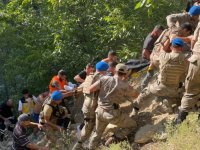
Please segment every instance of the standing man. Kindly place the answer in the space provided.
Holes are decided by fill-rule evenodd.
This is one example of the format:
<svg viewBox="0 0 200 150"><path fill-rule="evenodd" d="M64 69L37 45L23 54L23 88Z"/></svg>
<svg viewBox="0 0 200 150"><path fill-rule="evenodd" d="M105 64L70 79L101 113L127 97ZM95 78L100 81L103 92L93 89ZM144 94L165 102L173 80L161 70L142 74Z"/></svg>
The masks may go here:
<svg viewBox="0 0 200 150"><path fill-rule="evenodd" d="M140 95L138 96L137 101L139 108L144 107L142 108L146 107L146 105L145 100L152 95L165 98L169 98L169 103L170 105L174 104L178 104L180 102L176 99L180 98L182 93L179 93L179 88L181 88L182 84L183 83L186 76L188 69L188 63L183 52L183 50L184 42L179 38L174 38L171 43L171 48L172 52L170 53L166 53L163 49L160 55L159 60L160 65L159 66L159 70L158 79L153 83L148 85L148 87L144 89Z"/></svg>
<svg viewBox="0 0 200 150"><path fill-rule="evenodd" d="M200 26L199 24L195 31L194 36L194 48L192 49L193 53L193 54L188 60L190 64L189 65L188 73L186 78L185 81L185 91L184 96L183 96L181 101L181 105L179 108L179 114L177 119L176 122L178 124L185 120L187 116L189 111L194 107L199 100L200 96L200 57Z"/></svg>
<svg viewBox="0 0 200 150"><path fill-rule="evenodd" d="M143 45L142 58L143 58L149 61L150 59L150 55L154 47L154 44L163 31L164 30L163 26L159 25L156 25L151 33L149 33L145 40Z"/></svg>
<svg viewBox="0 0 200 150"><path fill-rule="evenodd" d="M116 52L111 50L110 52L109 50L108 57L102 60L103 61L107 63L114 61L117 62L117 53Z"/></svg>
<svg viewBox="0 0 200 150"><path fill-rule="evenodd" d="M35 103L37 103L37 98L33 95L30 94L28 89L24 89L22 92L23 96L19 101L19 102L18 108L19 114L25 113L26 114L33 114L34 108Z"/></svg>
<svg viewBox="0 0 200 150"><path fill-rule="evenodd" d="M92 74L94 71L94 66L93 65L89 63L89 65L88 63L85 69L86 70L81 71L79 74L74 77L74 80L79 83L80 83L80 84L84 82L87 76L88 75Z"/></svg>
<svg viewBox="0 0 200 150"><path fill-rule="evenodd" d="M182 24L186 22L189 22L192 26L194 31L194 29L195 29L197 25L199 20L200 10L200 6L192 6L189 11L188 13L182 13L176 14L172 14L166 17L167 21L167 24L169 28L179 27Z"/></svg>
<svg viewBox="0 0 200 150"><path fill-rule="evenodd" d="M124 102L128 99L129 100L131 100L133 90L132 89L129 85L126 79L126 75L128 71L127 67L123 64L118 64L116 67L116 73L113 77L107 76L105 76L101 78L93 84L90 87L90 92L94 92L99 91L98 102L98 106L96 110L96 121L95 132L92 136L90 141L89 148L90 149L92 150L96 148L101 140L101 137L107 125L110 123L117 125L120 128L124 128L122 133L121 133L120 137L125 136L126 136L137 126L135 121L127 114L122 112L119 107L119 104Z"/></svg>
<svg viewBox="0 0 200 150"><path fill-rule="evenodd" d="M92 132L95 125L95 111L97 106L98 92L99 91L91 92L89 91L89 87L103 76L106 75L107 71L109 67L107 63L102 61L96 64L96 70L95 74L87 76L87 77L83 85L84 101L84 103L82 109L84 116L84 125L81 131L81 133L80 137L78 141L73 148L73 150L78 150L83 149L82 144L84 142L89 138Z"/></svg>

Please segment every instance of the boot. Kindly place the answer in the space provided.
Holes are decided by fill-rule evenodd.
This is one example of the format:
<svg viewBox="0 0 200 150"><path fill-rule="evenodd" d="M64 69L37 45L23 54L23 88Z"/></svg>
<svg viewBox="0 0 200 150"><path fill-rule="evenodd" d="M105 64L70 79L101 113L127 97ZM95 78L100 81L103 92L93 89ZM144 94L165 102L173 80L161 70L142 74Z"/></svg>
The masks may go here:
<svg viewBox="0 0 200 150"><path fill-rule="evenodd" d="M78 142L73 146L72 150L84 150L83 145L82 147L82 142Z"/></svg>
<svg viewBox="0 0 200 150"><path fill-rule="evenodd" d="M181 111L180 110L177 118L175 122L176 125L181 124L186 118L188 114L188 112Z"/></svg>

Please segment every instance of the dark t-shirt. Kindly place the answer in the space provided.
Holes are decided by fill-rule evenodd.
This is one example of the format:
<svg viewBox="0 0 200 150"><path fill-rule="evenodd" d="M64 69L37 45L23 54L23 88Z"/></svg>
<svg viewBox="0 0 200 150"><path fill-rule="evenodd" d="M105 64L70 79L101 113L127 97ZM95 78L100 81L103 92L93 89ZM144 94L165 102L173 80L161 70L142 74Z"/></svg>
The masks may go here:
<svg viewBox="0 0 200 150"><path fill-rule="evenodd" d="M77 75L79 75L81 79L85 80L87 75L86 71L84 70L82 71Z"/></svg>
<svg viewBox="0 0 200 150"><path fill-rule="evenodd" d="M143 49L146 49L151 53L154 47L154 43L156 42L157 38L153 37L152 38L151 32L146 38L143 45Z"/></svg>
<svg viewBox="0 0 200 150"><path fill-rule="evenodd" d="M18 123L17 123L14 129L13 134L13 141L12 150L31 150L25 146L30 143L29 138L28 140L27 130L24 128Z"/></svg>
<svg viewBox="0 0 200 150"><path fill-rule="evenodd" d="M13 116L12 107L7 106L6 102L5 102L1 104L0 107L0 115L1 115L6 118L11 117ZM0 118L0 122L3 122L3 119Z"/></svg>

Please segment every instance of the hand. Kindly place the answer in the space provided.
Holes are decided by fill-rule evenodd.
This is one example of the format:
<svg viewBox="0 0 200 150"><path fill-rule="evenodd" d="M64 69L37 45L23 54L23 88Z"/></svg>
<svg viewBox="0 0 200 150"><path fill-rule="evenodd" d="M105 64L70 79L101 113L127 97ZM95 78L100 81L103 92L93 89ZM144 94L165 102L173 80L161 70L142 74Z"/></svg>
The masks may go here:
<svg viewBox="0 0 200 150"><path fill-rule="evenodd" d="M38 127L38 129L42 130L43 129L43 125L39 124L37 125Z"/></svg>

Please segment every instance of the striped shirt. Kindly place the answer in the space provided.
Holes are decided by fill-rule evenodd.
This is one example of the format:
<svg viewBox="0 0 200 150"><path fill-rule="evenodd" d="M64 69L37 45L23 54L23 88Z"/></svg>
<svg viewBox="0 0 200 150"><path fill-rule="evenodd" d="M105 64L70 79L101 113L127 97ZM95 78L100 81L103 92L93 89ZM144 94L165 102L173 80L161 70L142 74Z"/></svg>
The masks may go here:
<svg viewBox="0 0 200 150"><path fill-rule="evenodd" d="M24 128L18 123L17 123L14 129L13 134L13 141L12 150L28 150L30 149L25 146L30 143L30 142L27 135L27 130Z"/></svg>

